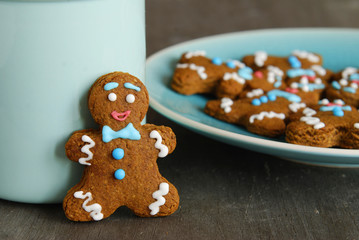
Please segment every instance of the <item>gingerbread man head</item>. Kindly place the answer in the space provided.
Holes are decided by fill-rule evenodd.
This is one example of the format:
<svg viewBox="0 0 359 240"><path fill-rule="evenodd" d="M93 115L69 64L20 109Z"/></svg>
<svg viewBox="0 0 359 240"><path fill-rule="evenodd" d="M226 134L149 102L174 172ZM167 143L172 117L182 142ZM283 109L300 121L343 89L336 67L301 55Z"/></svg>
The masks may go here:
<svg viewBox="0 0 359 240"><path fill-rule="evenodd" d="M148 108L149 102L149 98L148 93L142 82L129 74L120 72L114 72L100 77L91 88L89 93L88 104L89 109L95 121L102 126L108 126L112 129L122 129L130 123L134 125L139 125L144 118Z"/></svg>

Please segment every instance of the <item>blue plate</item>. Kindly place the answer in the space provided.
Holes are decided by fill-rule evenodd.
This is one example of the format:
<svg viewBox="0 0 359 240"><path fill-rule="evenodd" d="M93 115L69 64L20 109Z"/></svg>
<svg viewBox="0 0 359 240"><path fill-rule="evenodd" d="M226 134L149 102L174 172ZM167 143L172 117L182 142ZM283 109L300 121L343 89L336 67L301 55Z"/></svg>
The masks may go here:
<svg viewBox="0 0 359 240"><path fill-rule="evenodd" d="M185 96L177 93L170 88L171 78L177 62L183 52L197 50L205 50L208 57L220 57L224 59L239 59L247 54L251 54L260 49L274 55L288 55L293 49L300 49L320 53L324 59L324 67L337 71L348 66L359 67L359 30L353 29L319 28L301 28L297 29L274 29L238 32L207 37L185 42L162 50L148 58L146 68L146 83L150 96L150 106L168 118L199 134L236 146L303 163L326 166L339 167L359 167L359 150L332 148L322 148L297 145L287 143L282 139L267 138L253 134L238 126L222 122L207 115L202 111L209 97L199 95Z"/></svg>

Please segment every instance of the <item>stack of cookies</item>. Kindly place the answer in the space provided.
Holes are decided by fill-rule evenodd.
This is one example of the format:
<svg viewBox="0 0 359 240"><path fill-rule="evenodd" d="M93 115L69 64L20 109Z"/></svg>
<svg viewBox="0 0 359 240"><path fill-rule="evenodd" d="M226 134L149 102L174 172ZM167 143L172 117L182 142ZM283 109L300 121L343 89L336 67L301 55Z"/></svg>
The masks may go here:
<svg viewBox="0 0 359 240"><path fill-rule="evenodd" d="M199 94L210 94L216 98L207 102L204 111L209 115L218 119L245 127L249 131L261 135L271 137L277 137L284 135L287 142L297 144L320 147L359 148L359 92L358 88L359 80L359 69L348 67L337 73L323 67L323 59L319 54L295 49L290 55L284 57L268 55L266 51L258 51L253 54L243 57L241 61L229 59L225 61L218 57L208 58L205 51L186 52L181 56L174 73L171 85L174 90L184 95Z"/></svg>

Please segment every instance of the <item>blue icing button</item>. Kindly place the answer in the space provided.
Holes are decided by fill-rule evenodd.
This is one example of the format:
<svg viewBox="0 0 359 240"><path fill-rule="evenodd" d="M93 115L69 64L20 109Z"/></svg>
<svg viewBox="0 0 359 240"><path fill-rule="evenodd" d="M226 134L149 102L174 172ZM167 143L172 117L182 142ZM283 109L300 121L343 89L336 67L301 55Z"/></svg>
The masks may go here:
<svg viewBox="0 0 359 240"><path fill-rule="evenodd" d="M300 102L301 100L301 98L297 95L287 92L276 89L270 91L266 94L269 96L273 96L286 98L288 101L295 102Z"/></svg>
<svg viewBox="0 0 359 240"><path fill-rule="evenodd" d="M257 99L253 99L252 101L252 105L257 106L261 105L261 101L260 100L256 98Z"/></svg>
<svg viewBox="0 0 359 240"><path fill-rule="evenodd" d="M291 69L287 70L287 73L288 77L292 78L305 75L308 76L315 76L315 72L314 71L310 69L305 69L297 68L295 69Z"/></svg>
<svg viewBox="0 0 359 240"><path fill-rule="evenodd" d="M333 111L334 116L336 116L340 117L344 116L344 114L343 110L339 107L335 107L334 106Z"/></svg>
<svg viewBox="0 0 359 240"><path fill-rule="evenodd" d="M301 63L298 59L298 58L294 56L290 56L288 59L289 62L292 68L299 68L301 67Z"/></svg>
<svg viewBox="0 0 359 240"><path fill-rule="evenodd" d="M342 89L341 88L340 84L336 81L333 81L332 83L332 87L338 90Z"/></svg>
<svg viewBox="0 0 359 240"><path fill-rule="evenodd" d="M252 79L252 75L253 71L251 68L247 67L244 67L238 70L239 77L240 76L245 79L247 80L251 80Z"/></svg>
<svg viewBox="0 0 359 240"><path fill-rule="evenodd" d="M111 83L107 83L104 87L104 90L107 91L111 90L118 87L119 84L116 82L109 82Z"/></svg>
<svg viewBox="0 0 359 240"><path fill-rule="evenodd" d="M262 103L267 103L268 101L268 97L266 96L262 96L261 95L260 100Z"/></svg>
<svg viewBox="0 0 359 240"><path fill-rule="evenodd" d="M222 63L222 62L221 58L217 57L216 57L212 59L212 63L216 65L221 65Z"/></svg>
<svg viewBox="0 0 359 240"><path fill-rule="evenodd" d="M117 148L113 150L112 153L113 158L117 160L121 160L124 156L124 150L121 148Z"/></svg>
<svg viewBox="0 0 359 240"><path fill-rule="evenodd" d="M115 171L114 176L116 179L121 180L125 177L125 171L123 169L119 169Z"/></svg>
<svg viewBox="0 0 359 240"><path fill-rule="evenodd" d="M276 96L274 95L268 95L268 99L271 101L275 101L276 100Z"/></svg>
<svg viewBox="0 0 359 240"><path fill-rule="evenodd" d="M227 61L226 64L229 68L233 68L232 69L236 67L235 63L233 62L235 61Z"/></svg>

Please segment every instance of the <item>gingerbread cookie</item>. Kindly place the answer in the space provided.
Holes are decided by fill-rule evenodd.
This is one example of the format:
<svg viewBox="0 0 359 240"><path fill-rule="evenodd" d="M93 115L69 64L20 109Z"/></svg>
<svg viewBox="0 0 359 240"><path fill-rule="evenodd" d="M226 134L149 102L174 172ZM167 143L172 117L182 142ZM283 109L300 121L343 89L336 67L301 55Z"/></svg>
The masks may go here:
<svg viewBox="0 0 359 240"><path fill-rule="evenodd" d="M347 104L359 107L359 92L358 88L359 82L359 69L352 67L348 67L340 72L334 75L334 79L331 83L331 85L327 88L326 93L328 99L331 100L337 99L339 98L344 100Z"/></svg>
<svg viewBox="0 0 359 240"><path fill-rule="evenodd" d="M243 57L242 61L248 66L256 70L272 65L277 67L285 71L291 68L308 68L314 65L322 66L322 58L320 55L306 51L298 50L294 50L290 56L288 57L271 56L267 52L263 51L258 51L253 55L248 55Z"/></svg>
<svg viewBox="0 0 359 240"><path fill-rule="evenodd" d="M347 105L341 100L335 100L333 103L326 99L320 100L319 104L311 107L301 106L298 114L290 116L290 122L287 126L286 133L286 141L291 143L319 147L331 147L354 148L359 148L359 112L355 107Z"/></svg>
<svg viewBox="0 0 359 240"><path fill-rule="evenodd" d="M170 215L178 208L179 198L176 188L160 174L156 161L158 157L164 157L172 152L176 145L176 137L170 128L163 126L157 126L150 124L140 125L148 109L149 99L147 90L140 80L130 74L119 72L113 72L99 78L90 89L88 100L89 109L94 119L101 126L100 130L89 129L77 131L71 136L66 145L66 153L69 159L84 165L85 169L81 181L69 190L63 202L63 206L66 216L72 221L97 221L110 216L119 206L126 206L139 216L145 217Z"/></svg>
<svg viewBox="0 0 359 240"><path fill-rule="evenodd" d="M243 126L249 131L263 136L276 137L284 134L286 126L286 119L291 112L297 111L297 108L290 107L293 102L298 104L302 101L299 96L283 91L275 89L270 91L265 95L257 95L250 99L239 99L234 101L229 98L223 98L219 100L211 100L207 102L204 111L209 115L223 121Z"/></svg>
<svg viewBox="0 0 359 240"><path fill-rule="evenodd" d="M231 73L236 72L241 68L245 67L245 65L239 61L235 60L229 60L225 62L221 59L217 57L212 59L205 57L206 53L203 51L195 51L193 52L188 52L182 55L180 60L176 67L171 84L172 89L173 89L179 93L186 95L190 95L200 93L214 93L216 87L219 80L227 73Z"/></svg>
<svg viewBox="0 0 359 240"><path fill-rule="evenodd" d="M308 104L316 104L321 98L330 78L331 78L332 74L333 73L329 70L317 65L311 67L311 69L291 69L287 71L287 78L285 82L289 86L285 90L291 93L296 94L302 98L302 101Z"/></svg>

